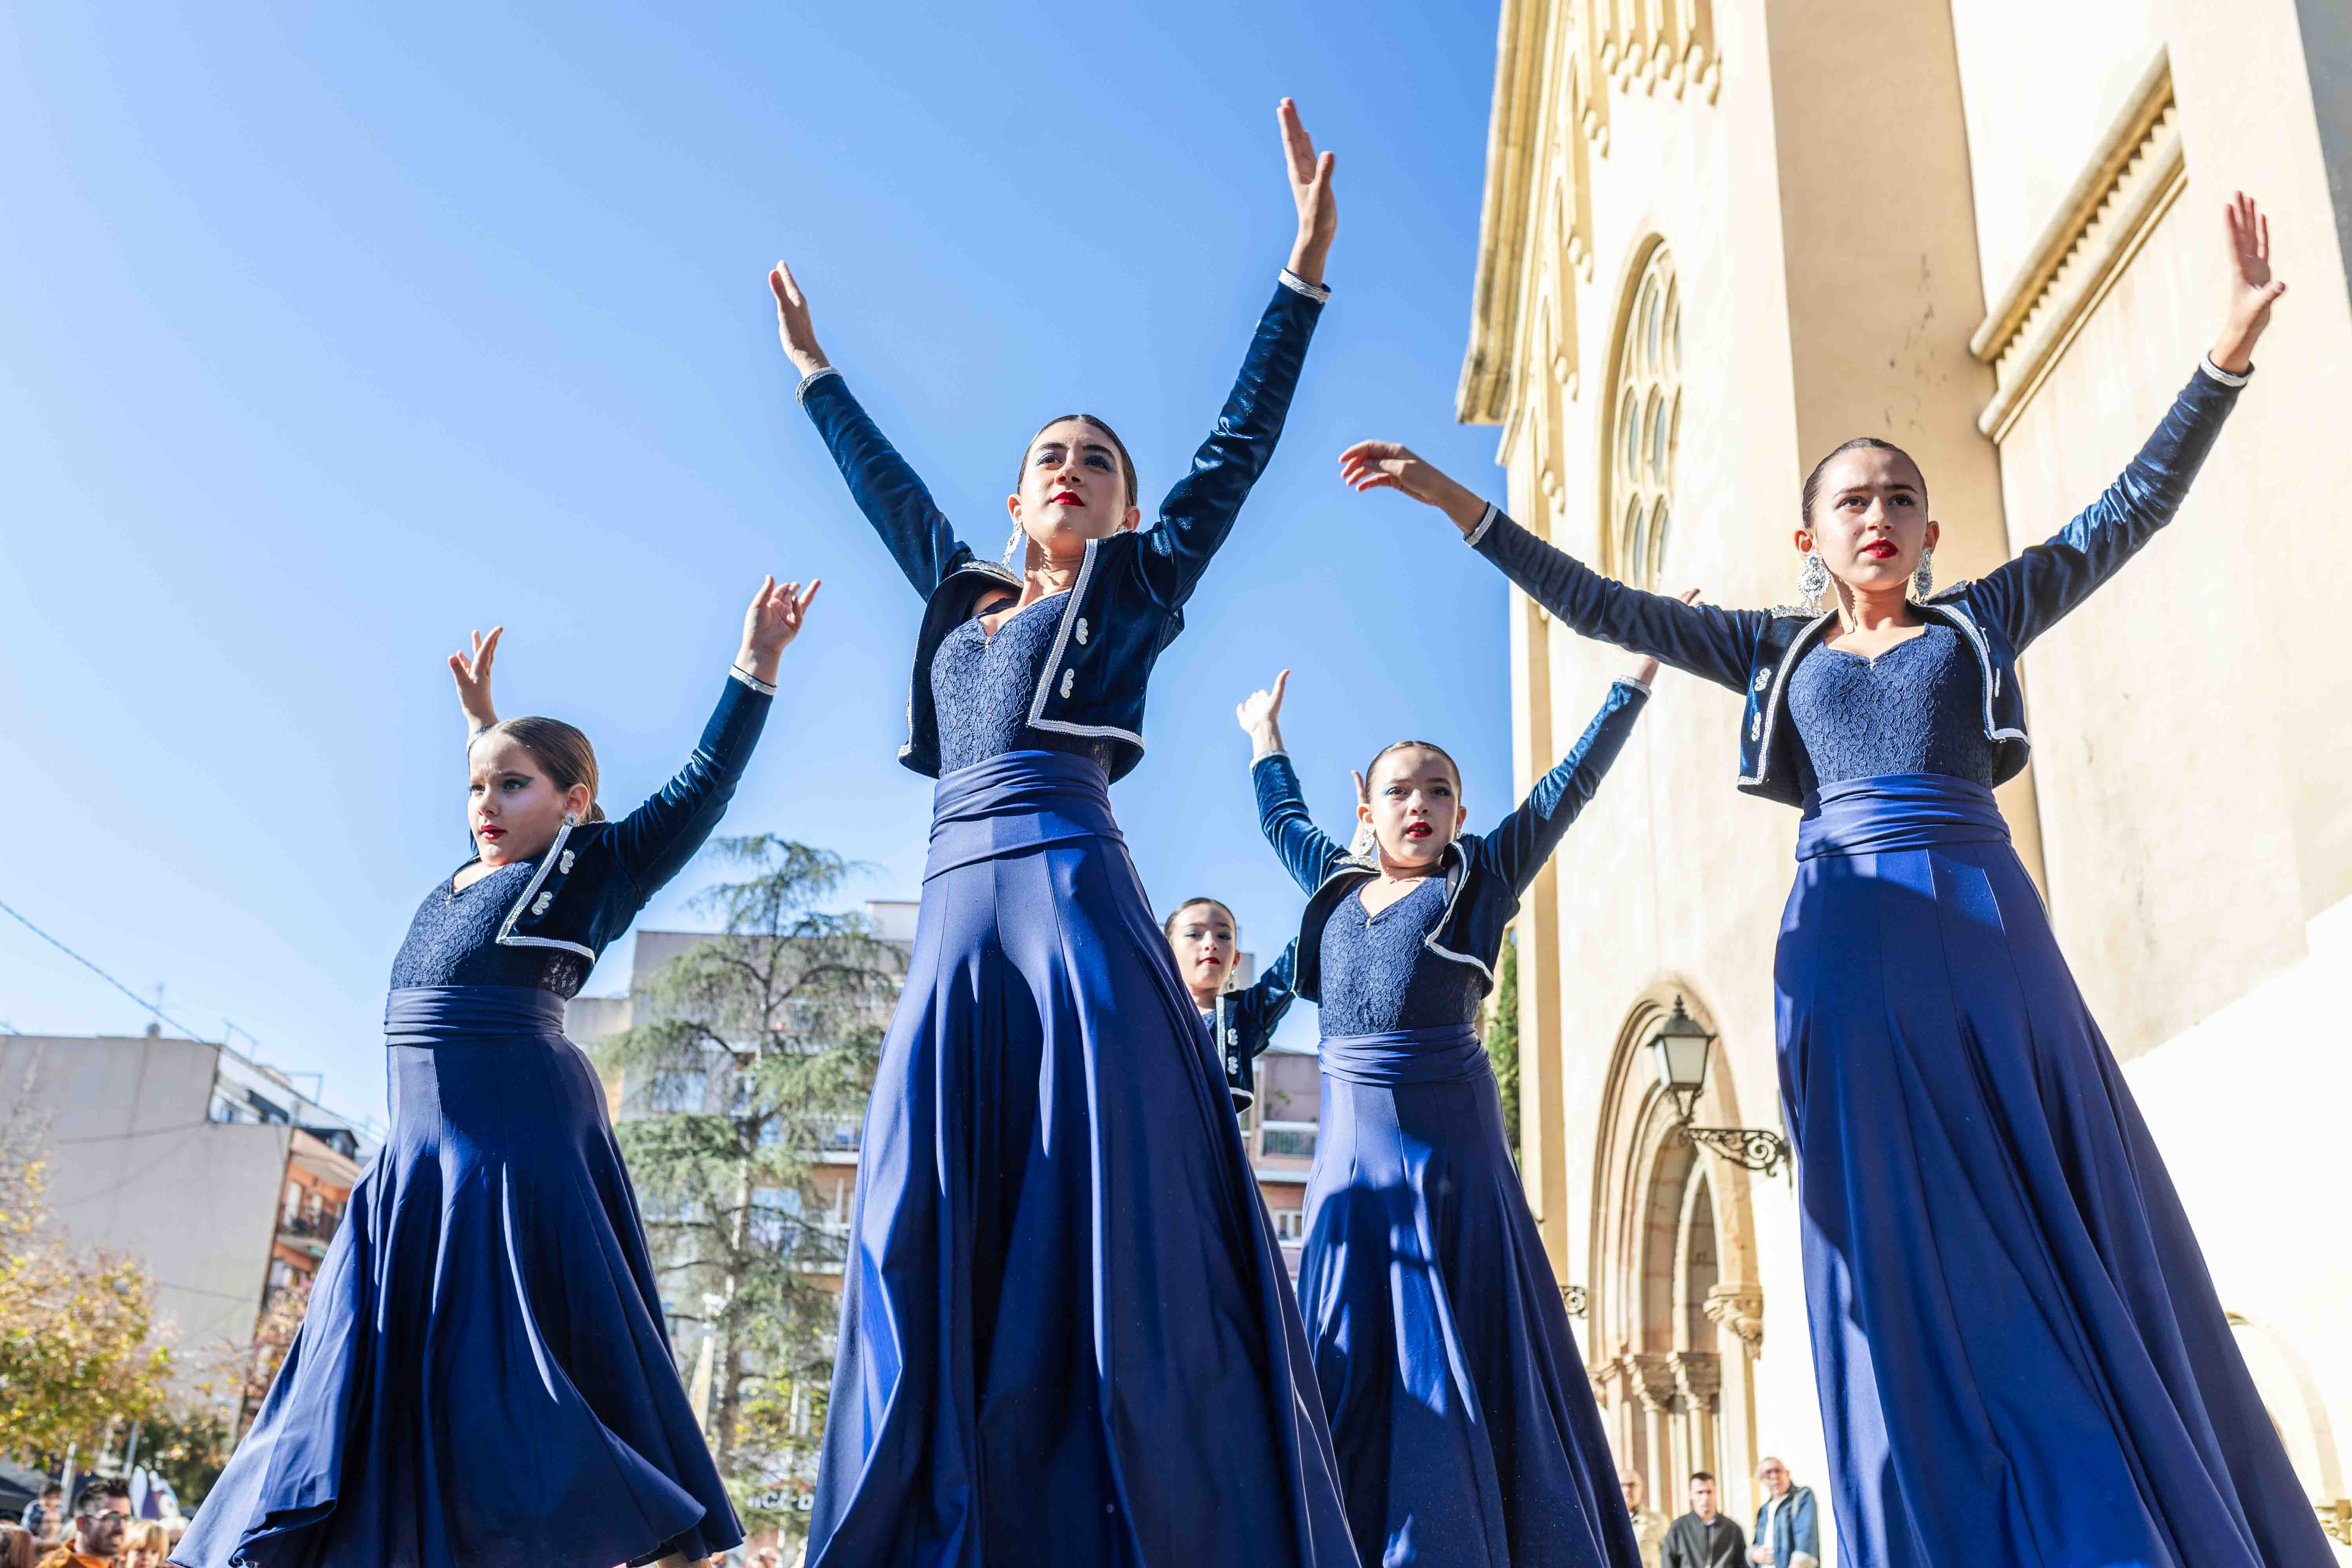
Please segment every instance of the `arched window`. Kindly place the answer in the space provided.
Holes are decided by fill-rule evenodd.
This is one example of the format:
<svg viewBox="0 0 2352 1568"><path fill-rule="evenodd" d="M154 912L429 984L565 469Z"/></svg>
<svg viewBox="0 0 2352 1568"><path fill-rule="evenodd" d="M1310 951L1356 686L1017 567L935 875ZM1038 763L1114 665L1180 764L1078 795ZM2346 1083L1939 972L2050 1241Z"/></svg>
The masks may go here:
<svg viewBox="0 0 2352 1568"><path fill-rule="evenodd" d="M1633 285L1630 307L1622 318L1615 373L1615 397L1605 508L1611 574L1633 586L1658 588L1673 536L1673 482L1679 432L1681 347L1679 290L1670 253L1664 242L1654 242Z"/></svg>

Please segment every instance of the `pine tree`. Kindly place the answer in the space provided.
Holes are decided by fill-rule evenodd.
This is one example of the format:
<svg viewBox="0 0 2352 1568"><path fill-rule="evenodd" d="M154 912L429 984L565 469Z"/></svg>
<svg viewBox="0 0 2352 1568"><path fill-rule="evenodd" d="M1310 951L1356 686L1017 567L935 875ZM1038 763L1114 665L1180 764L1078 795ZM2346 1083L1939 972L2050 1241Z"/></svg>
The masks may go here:
<svg viewBox="0 0 2352 1568"><path fill-rule="evenodd" d="M860 916L827 910L855 868L835 855L767 834L714 841L711 851L745 874L699 894L697 907L715 919L720 932L666 963L637 994L633 1025L595 1049L599 1068L620 1075L625 1113L615 1129L642 1205L665 1295L710 1337L709 1432L715 1458L748 1521L774 1521L810 1480L830 1382L845 1236L830 1214L871 1084L882 1034L904 965L898 950L873 936ZM699 1359L699 1337L677 1347L690 1379Z"/></svg>
<svg viewBox="0 0 2352 1568"><path fill-rule="evenodd" d="M1485 1043L1500 1097L1505 1130L1514 1163L1518 1161L1520 1150L1519 1057L1519 1011L1516 931L1507 932L1498 963L1496 984L1493 993Z"/></svg>

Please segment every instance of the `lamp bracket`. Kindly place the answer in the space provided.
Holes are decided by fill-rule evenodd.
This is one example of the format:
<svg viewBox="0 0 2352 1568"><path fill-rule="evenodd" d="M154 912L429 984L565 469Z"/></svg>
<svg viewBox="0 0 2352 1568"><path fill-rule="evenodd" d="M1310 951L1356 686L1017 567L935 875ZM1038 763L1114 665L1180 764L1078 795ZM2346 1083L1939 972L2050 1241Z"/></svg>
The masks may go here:
<svg viewBox="0 0 2352 1568"><path fill-rule="evenodd" d="M1733 1163L1769 1177L1787 1166L1793 1170L1793 1153L1786 1140L1777 1132L1760 1129L1694 1127L1685 1121L1677 1128L1684 1142L1703 1146Z"/></svg>

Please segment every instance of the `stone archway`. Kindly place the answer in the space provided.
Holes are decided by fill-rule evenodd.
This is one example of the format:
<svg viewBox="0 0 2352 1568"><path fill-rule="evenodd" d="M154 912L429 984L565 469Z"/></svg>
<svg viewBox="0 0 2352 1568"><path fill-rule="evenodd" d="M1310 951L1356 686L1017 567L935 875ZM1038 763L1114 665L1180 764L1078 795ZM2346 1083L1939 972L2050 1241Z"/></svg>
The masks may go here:
<svg viewBox="0 0 2352 1568"><path fill-rule="evenodd" d="M1629 1011L1612 1055L1594 1149L1587 1318L1591 1372L1620 1464L1642 1471L1655 1507L1674 1514L1693 1469L1717 1473L1727 1511L1741 1516L1759 1454L1752 1363L1762 1344L1763 1308L1748 1172L1687 1144L1676 1135L1673 1106L1655 1083L1645 1047L1678 996L1710 1030L1717 1026L1693 987L1667 984L1651 988ZM1704 1124L1742 1126L1729 1073L1717 1069L1697 1106Z"/></svg>

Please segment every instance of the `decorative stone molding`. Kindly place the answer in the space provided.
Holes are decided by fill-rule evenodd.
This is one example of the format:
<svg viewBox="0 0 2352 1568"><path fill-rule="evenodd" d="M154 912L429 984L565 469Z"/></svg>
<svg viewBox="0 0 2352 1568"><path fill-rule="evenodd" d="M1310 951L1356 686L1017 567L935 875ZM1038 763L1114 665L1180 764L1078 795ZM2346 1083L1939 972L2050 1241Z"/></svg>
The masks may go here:
<svg viewBox="0 0 2352 1568"><path fill-rule="evenodd" d="M1710 1411L1714 1409L1721 1390L1721 1371L1718 1356L1712 1352L1681 1351L1673 1354L1674 1372L1678 1389L1690 1405Z"/></svg>
<svg viewBox="0 0 2352 1568"><path fill-rule="evenodd" d="M1595 265L1590 203L1589 159L1610 153L1610 91L1716 102L1722 73L1709 0L1504 0L1499 27L1470 334L1454 404L1463 423L1508 424L1545 367L1571 401L1578 396L1574 298L1576 284L1593 282ZM1533 338L1537 300L1551 292L1558 339L1548 356Z"/></svg>
<svg viewBox="0 0 2352 1568"><path fill-rule="evenodd" d="M1978 419L1979 429L1997 441L2003 438L2095 308L2110 290L2186 185L2186 170L2168 58L2159 51L2017 273L1970 339L1971 353L1995 369L1996 391Z"/></svg>
<svg viewBox="0 0 2352 1568"><path fill-rule="evenodd" d="M1743 1282L1718 1284L1710 1289L1702 1309L1706 1318L1738 1339L1750 1361L1760 1355L1763 1334L1763 1291L1759 1283Z"/></svg>

